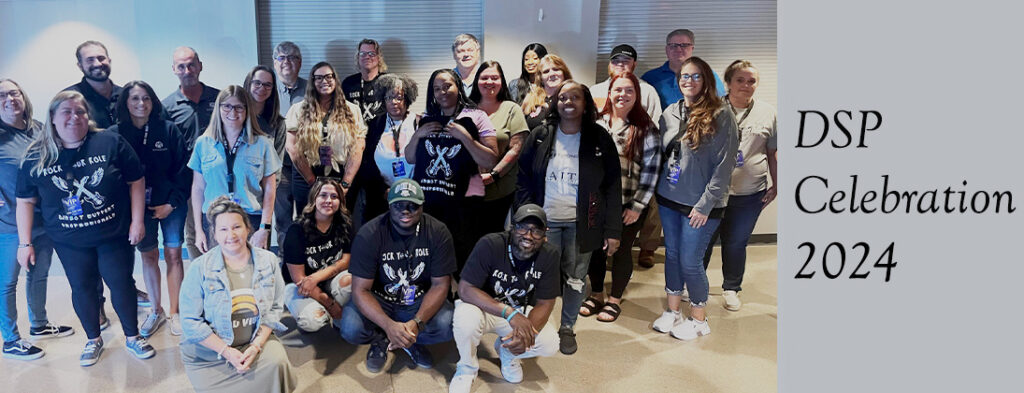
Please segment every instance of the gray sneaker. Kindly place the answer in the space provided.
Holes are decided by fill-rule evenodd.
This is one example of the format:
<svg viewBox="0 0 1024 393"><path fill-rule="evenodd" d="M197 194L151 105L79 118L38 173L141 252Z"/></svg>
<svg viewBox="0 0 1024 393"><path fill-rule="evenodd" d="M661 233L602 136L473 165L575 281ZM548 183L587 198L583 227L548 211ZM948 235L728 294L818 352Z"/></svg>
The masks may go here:
<svg viewBox="0 0 1024 393"><path fill-rule="evenodd" d="M103 350L103 343L102 339L88 340L80 357L80 366L87 367L97 363Z"/></svg>
<svg viewBox="0 0 1024 393"><path fill-rule="evenodd" d="M151 337L162 325L166 321L166 317L162 310L155 312L151 312L143 323L140 329L140 335L144 337Z"/></svg>

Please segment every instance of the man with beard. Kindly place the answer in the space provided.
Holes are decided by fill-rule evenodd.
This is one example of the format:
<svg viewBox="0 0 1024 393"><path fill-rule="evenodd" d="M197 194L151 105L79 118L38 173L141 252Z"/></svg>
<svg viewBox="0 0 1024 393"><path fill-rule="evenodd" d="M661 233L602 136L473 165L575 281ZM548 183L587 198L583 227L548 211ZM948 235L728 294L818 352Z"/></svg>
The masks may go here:
<svg viewBox="0 0 1024 393"><path fill-rule="evenodd" d="M450 289L450 275L456 271L455 255L452 237L445 225L437 219L423 213L424 194L419 184L411 179L401 179L394 183L388 193L389 211L369 221L360 228L354 240L349 269L352 276L352 300L343 312L340 330L344 340L357 345L370 343L366 366L370 372L378 372L385 366L388 350L403 349L418 367L432 368L433 361L425 345L450 341L452 337L451 323L453 306L446 299Z"/></svg>
<svg viewBox="0 0 1024 393"><path fill-rule="evenodd" d="M456 371L450 385L450 392L469 392L478 370L477 348L484 333L497 332L494 347L500 358L502 376L510 383L520 383L524 377L520 359L553 356L559 349L559 339L553 328L544 329L560 290L558 249L546 242L546 214L539 205L527 204L520 207L513 216L513 230L486 235L477 243L462 272L459 287L460 300L456 301L453 323L453 333L460 356Z"/></svg>
<svg viewBox="0 0 1024 393"><path fill-rule="evenodd" d="M111 61L106 48L101 42L89 40L79 45L76 50L77 66L83 72L83 77L80 82L64 89L66 91L77 91L84 96L90 107L90 117L96 124L98 128L105 129L116 123L117 119L114 106L123 87L114 84L109 78L111 70L110 65Z"/></svg>
<svg viewBox="0 0 1024 393"><path fill-rule="evenodd" d="M387 66L381 53L379 43L375 40L366 38L357 45L356 62L359 73L353 74L344 79L341 86L347 100L359 105L365 123L369 124L384 112L383 92L376 88L376 79L387 72Z"/></svg>

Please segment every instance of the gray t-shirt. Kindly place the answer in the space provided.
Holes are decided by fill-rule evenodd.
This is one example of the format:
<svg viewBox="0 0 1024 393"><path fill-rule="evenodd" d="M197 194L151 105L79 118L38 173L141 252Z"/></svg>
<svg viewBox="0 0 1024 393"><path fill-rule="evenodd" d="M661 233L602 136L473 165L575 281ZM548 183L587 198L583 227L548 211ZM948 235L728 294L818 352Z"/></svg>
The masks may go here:
<svg viewBox="0 0 1024 393"><path fill-rule="evenodd" d="M737 156L737 165L732 174L730 189L730 195L750 195L766 189L769 183L768 150L777 150L776 109L768 103L756 102L746 108L731 108L738 122L739 142L739 151L741 155Z"/></svg>
<svg viewBox="0 0 1024 393"><path fill-rule="evenodd" d="M259 312L252 287L254 266L250 263L243 268L238 270L225 266L230 285L230 292L232 303L231 319L234 338L230 346L237 347L243 346L249 343L258 324Z"/></svg>
<svg viewBox="0 0 1024 393"><path fill-rule="evenodd" d="M566 134L559 128L556 133L555 141L547 168L545 187L544 209L549 221L560 222L570 222L576 220L576 210L579 180L579 152L581 133Z"/></svg>
<svg viewBox="0 0 1024 393"><path fill-rule="evenodd" d="M25 130L21 130L0 121L0 233L17 233L16 220L16 186L20 165L24 154L36 134L42 131L42 123L32 120ZM37 214L34 221L36 227L41 228L42 218Z"/></svg>

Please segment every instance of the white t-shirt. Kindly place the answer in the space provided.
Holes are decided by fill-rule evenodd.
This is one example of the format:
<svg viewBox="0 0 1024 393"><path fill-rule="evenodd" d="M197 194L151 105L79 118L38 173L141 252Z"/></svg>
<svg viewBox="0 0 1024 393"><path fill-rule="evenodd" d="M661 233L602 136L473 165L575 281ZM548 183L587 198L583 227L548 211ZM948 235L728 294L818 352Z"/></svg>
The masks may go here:
<svg viewBox="0 0 1024 393"><path fill-rule="evenodd" d="M581 133L566 134L559 128L556 132L555 142L552 151L552 155L548 164L545 182L544 210L549 221L560 222L568 222L575 221L577 217L577 201L579 181L579 152Z"/></svg>
<svg viewBox="0 0 1024 393"><path fill-rule="evenodd" d="M406 120L400 123L394 122L389 116L386 121L384 131L374 151L374 160L385 182L389 187L396 180L403 178L411 178L414 170L414 165L409 163L405 157L404 152L415 130L413 116L408 116ZM399 129L398 151L396 153L393 126Z"/></svg>

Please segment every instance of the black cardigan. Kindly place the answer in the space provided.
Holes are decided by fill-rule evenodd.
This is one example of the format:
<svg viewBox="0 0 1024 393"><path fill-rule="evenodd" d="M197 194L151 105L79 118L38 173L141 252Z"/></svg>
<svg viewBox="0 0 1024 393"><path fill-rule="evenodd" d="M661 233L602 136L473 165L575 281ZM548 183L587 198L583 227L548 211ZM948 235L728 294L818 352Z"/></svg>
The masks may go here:
<svg viewBox="0 0 1024 393"><path fill-rule="evenodd" d="M606 238L620 239L622 228L621 180L618 153L613 140L606 130L598 124L584 122L579 146L580 174L577 201L577 217L576 238L580 252L589 252L602 248ZM516 208L524 204L533 203L544 206L545 176L554 145L557 123L545 123L532 130L521 155L516 190Z"/></svg>

